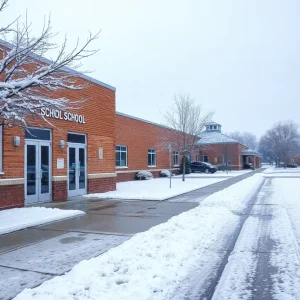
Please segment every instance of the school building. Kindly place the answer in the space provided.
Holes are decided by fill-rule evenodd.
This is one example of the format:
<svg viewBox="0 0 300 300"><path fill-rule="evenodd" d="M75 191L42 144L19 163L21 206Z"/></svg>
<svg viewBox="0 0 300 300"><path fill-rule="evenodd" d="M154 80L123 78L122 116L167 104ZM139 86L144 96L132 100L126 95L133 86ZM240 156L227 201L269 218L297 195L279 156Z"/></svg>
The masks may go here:
<svg viewBox="0 0 300 300"><path fill-rule="evenodd" d="M62 111L57 109L42 108L40 112L53 126L43 121L27 120L28 128L24 129L16 127L0 126L0 209L18 207L35 203L53 201L63 201L73 197L87 194L111 191L116 189L116 182L134 180L136 173L142 170L150 170L156 178L161 170L169 168L169 153L167 149L167 145L177 132L165 126L131 116L115 111L115 97L116 89L112 86L85 75L81 75L75 79L78 84L87 86L81 90L62 90L56 92L56 97L64 97L74 102L87 98L86 102L80 103L79 109ZM217 164L221 162L223 153L218 153L220 144L215 144L210 140L210 147L203 148L203 143L194 153L190 153L190 160L203 160ZM256 154L244 152L250 149L235 142L232 159L232 163L237 169L241 169L244 161L251 159L258 168L260 164ZM180 161L180 154L174 148L171 154L171 167L174 172L179 169ZM207 127L207 133L217 132L221 128ZM51 63L46 59L40 59L44 64ZM205 137L198 137L200 142Z"/></svg>

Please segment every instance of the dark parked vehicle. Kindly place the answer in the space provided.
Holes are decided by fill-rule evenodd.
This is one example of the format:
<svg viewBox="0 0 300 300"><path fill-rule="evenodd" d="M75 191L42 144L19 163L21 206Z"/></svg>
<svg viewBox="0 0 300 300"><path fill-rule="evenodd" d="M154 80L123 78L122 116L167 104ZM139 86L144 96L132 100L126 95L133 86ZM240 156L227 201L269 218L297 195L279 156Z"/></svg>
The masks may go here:
<svg viewBox="0 0 300 300"><path fill-rule="evenodd" d="M219 169L215 166L205 162L201 162L197 161L198 162L193 162L190 164L191 172L199 172L210 173L214 173Z"/></svg>
<svg viewBox="0 0 300 300"><path fill-rule="evenodd" d="M287 164L287 168L296 168L299 166L297 164L289 163L291 164Z"/></svg>
<svg viewBox="0 0 300 300"><path fill-rule="evenodd" d="M248 163L244 164L244 169L250 169L254 170L254 168L252 164L253 163Z"/></svg>

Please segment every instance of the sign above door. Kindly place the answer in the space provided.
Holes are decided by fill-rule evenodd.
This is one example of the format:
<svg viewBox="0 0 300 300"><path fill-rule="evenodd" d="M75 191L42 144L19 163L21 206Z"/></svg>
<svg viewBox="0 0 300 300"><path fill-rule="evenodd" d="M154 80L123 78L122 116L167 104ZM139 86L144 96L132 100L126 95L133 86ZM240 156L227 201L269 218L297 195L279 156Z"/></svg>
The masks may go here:
<svg viewBox="0 0 300 300"><path fill-rule="evenodd" d="M49 117L51 118L58 119L83 124L87 123L85 121L85 116L80 114L76 114L69 112L56 109L46 108L41 108L41 115L45 117Z"/></svg>

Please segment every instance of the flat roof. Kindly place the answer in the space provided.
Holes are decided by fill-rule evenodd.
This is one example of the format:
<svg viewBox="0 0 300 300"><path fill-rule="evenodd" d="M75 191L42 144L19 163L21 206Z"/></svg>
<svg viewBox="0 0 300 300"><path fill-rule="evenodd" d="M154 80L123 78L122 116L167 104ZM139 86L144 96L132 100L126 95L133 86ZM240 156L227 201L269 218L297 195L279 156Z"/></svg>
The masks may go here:
<svg viewBox="0 0 300 300"><path fill-rule="evenodd" d="M116 91L116 88L110 85L100 81L92 77L86 75L80 72L75 70L68 67L65 67L61 69L69 73L70 73L87 80L104 87L111 90ZM34 53L29 53L31 54L27 55L35 59L44 63L49 64L53 63L53 61L44 57L38 55ZM0 40L0 45L1 45L10 49L11 49L15 46L14 45L1 39Z"/></svg>
<svg viewBox="0 0 300 300"><path fill-rule="evenodd" d="M116 111L116 113L117 115L133 119L139 121L140 121L153 125L168 129L176 131L176 130L172 128L165 125L164 125L157 123L151 121L136 117L120 112Z"/></svg>

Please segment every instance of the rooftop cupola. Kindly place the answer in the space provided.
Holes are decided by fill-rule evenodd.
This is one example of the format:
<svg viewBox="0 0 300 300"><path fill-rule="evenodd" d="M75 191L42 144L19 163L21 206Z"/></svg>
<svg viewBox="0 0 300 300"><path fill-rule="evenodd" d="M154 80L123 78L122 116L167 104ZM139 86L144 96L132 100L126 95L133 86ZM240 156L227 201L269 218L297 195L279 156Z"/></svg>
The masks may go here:
<svg viewBox="0 0 300 300"><path fill-rule="evenodd" d="M206 128L206 131L210 131L208 132L212 131L221 132L221 127L223 127L219 124L215 122L209 122L205 124Z"/></svg>

